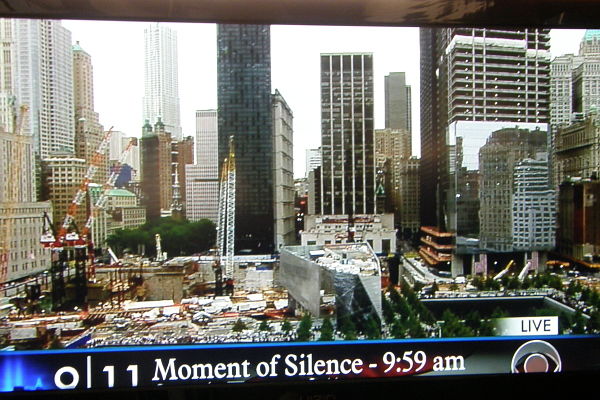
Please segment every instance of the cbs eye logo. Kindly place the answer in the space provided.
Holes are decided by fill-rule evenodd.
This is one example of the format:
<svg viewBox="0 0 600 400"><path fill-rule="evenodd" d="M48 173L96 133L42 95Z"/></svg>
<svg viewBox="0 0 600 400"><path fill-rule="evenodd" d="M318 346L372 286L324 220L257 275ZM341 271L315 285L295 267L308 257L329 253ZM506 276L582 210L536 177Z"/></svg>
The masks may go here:
<svg viewBox="0 0 600 400"><path fill-rule="evenodd" d="M544 341L538 340L534 340L525 343L516 351L512 359L511 369L512 373L528 373L551 372L560 372L562 364L560 357L556 349L550 344Z"/></svg>

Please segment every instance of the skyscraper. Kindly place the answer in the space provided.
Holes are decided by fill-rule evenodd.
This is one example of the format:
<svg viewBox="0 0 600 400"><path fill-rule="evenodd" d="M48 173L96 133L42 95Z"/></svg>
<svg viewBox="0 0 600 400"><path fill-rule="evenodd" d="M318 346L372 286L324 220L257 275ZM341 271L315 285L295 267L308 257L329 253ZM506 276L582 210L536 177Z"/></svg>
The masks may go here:
<svg viewBox="0 0 600 400"><path fill-rule="evenodd" d="M197 221L205 218L217 223L218 219L219 188L218 137L218 110L196 110L196 135L195 139L196 149L195 161L194 165L185 165L186 189L186 217L191 221Z"/></svg>
<svg viewBox="0 0 600 400"><path fill-rule="evenodd" d="M295 216L294 212L295 200L295 195L293 159L293 115L292 111L279 91L277 89L273 95L273 114L274 148L275 153L274 162L274 173L275 189L274 193L275 215L275 234L276 250L285 245L290 245L295 244Z"/></svg>
<svg viewBox="0 0 600 400"><path fill-rule="evenodd" d="M218 126L219 142L219 169L229 153L229 137L234 136L237 173L236 184L235 252L246 249L260 253L268 253L274 250L274 190L273 163L274 151L272 120L270 27L265 25L218 25L217 41L218 45L218 98L219 120Z"/></svg>
<svg viewBox="0 0 600 400"><path fill-rule="evenodd" d="M182 140L182 132L180 118L180 105L178 89L178 58L177 35L176 31L160 23L154 23L144 30L145 44L144 48L145 60L144 68L145 92L143 99L143 121L148 120L151 125L155 124L160 117L165 127L165 131L171 134L173 140Z"/></svg>
<svg viewBox="0 0 600 400"><path fill-rule="evenodd" d="M600 103L600 93L599 89L600 85L600 30L587 30L585 35L580 45L580 50L579 54L581 63L575 66L573 80L573 103L574 111L587 114L592 107L597 107Z"/></svg>
<svg viewBox="0 0 600 400"><path fill-rule="evenodd" d="M46 158L42 162L42 180L44 189L42 191L44 195L41 200L49 200L52 202L53 220L55 227L60 228L68 211L73 199L85 177L88 169L86 160L65 154L59 154L55 157ZM87 220L87 208L85 199L81 206L77 207L74 216L74 224L78 227L84 227Z"/></svg>
<svg viewBox="0 0 600 400"><path fill-rule="evenodd" d="M578 55L570 54L562 55L553 59L551 65L551 94L552 106L551 113L553 126L569 124L573 121L573 113L579 113L581 118L589 113L592 108L596 108L600 103L600 30L587 30L580 43L580 49Z"/></svg>
<svg viewBox="0 0 600 400"><path fill-rule="evenodd" d="M171 135L166 131L164 126L159 119L153 128L148 122L144 125L142 136L140 140L141 166L141 187L143 198L143 204L146 208L146 216L148 220L156 219L162 217L171 215L171 206L173 202L173 190L174 178L172 146L172 142Z"/></svg>
<svg viewBox="0 0 600 400"><path fill-rule="evenodd" d="M305 149L305 176L307 177L310 172L321 166L321 162L322 156L321 148L315 149Z"/></svg>
<svg viewBox="0 0 600 400"><path fill-rule="evenodd" d="M18 105L27 105L29 109L23 127L23 133L33 135L35 152L43 159L50 157L53 152L74 153L74 106L73 83L73 58L71 38L71 32L61 26L60 21L44 20L19 19L12 21L11 31L15 47L15 75L15 93Z"/></svg>
<svg viewBox="0 0 600 400"><path fill-rule="evenodd" d="M412 98L410 85L406 85L406 74L403 72L392 72L384 78L385 88L385 128L398 129L404 129L410 137L412 130L412 109L411 104Z"/></svg>
<svg viewBox="0 0 600 400"><path fill-rule="evenodd" d="M463 28L422 28L420 33L421 39L421 207L422 224L447 229L448 212L454 212L448 202L452 202L451 173L457 170L455 165L450 165L449 149L456 144L447 131L450 124L470 121L464 127L472 132L478 129L474 123L485 122L509 123L521 126L526 123L546 125L549 121L549 29L495 30ZM476 154L475 145L464 137L465 153ZM493 131L485 127L487 137ZM477 146L481 147L484 143L479 140Z"/></svg>
<svg viewBox="0 0 600 400"><path fill-rule="evenodd" d="M97 153L97 150L104 136L104 131L103 127L99 122L99 115L94 110L93 69L90 55L77 42L73 47L73 80L75 115L75 153L76 157L86 160L87 165L91 163ZM108 177L108 155L106 155L100 164L99 169L95 177L95 181L103 184Z"/></svg>
<svg viewBox="0 0 600 400"><path fill-rule="evenodd" d="M16 50L15 42L14 23L12 19L0 19L0 40L2 44L4 55L0 62L0 122L5 132L14 132L14 126L16 107L16 79L16 58L15 54Z"/></svg>
<svg viewBox="0 0 600 400"><path fill-rule="evenodd" d="M195 160L195 164L201 166L204 172L204 176L208 179L219 179L219 166L218 147L219 140L218 129L218 110L196 110L196 136L195 141L196 147Z"/></svg>
<svg viewBox="0 0 600 400"><path fill-rule="evenodd" d="M385 170L386 184L386 203L395 215L395 221L405 234L418 232L420 224L418 217L419 213L418 172L419 160L415 157L411 157L411 136L405 129L397 129L387 128L375 131L375 150L380 163Z"/></svg>
<svg viewBox="0 0 600 400"><path fill-rule="evenodd" d="M373 56L369 53L355 54L321 54L321 112L322 176L319 190L320 194L316 210L316 214L327 215L371 214L375 213L375 164L373 103Z"/></svg>
<svg viewBox="0 0 600 400"><path fill-rule="evenodd" d="M554 243L554 204L553 194L549 187L547 141L547 132L539 130L531 132L527 129L505 128L492 133L479 151L480 183L479 191L481 224L479 236L481 248L499 252L508 252L518 250L550 250Z"/></svg>

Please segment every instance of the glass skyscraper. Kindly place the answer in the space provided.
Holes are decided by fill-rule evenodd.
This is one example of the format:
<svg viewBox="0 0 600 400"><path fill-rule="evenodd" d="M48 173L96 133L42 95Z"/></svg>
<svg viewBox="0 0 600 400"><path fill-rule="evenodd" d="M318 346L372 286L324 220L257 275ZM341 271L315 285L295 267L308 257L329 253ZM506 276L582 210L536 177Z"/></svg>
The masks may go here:
<svg viewBox="0 0 600 400"><path fill-rule="evenodd" d="M264 25L218 25L218 104L219 168L229 153L229 137L234 136L237 175L236 182L235 251L250 250L256 253L270 253L274 247L274 193L273 164L274 151L272 122L270 26Z"/></svg>
<svg viewBox="0 0 600 400"><path fill-rule="evenodd" d="M321 103L322 177L320 191L320 201L317 205L316 212L322 215L371 214L375 212L375 165L373 103L373 55L369 53L357 54L321 54Z"/></svg>

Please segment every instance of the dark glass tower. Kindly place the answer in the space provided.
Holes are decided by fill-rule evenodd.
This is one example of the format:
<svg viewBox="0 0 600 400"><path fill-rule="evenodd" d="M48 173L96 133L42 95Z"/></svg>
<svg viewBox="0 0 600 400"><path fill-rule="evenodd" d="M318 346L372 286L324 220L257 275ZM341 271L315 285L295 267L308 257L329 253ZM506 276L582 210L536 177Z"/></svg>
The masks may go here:
<svg viewBox="0 0 600 400"><path fill-rule="evenodd" d="M373 57L371 53L361 54L321 54L321 93L322 175L320 191L321 202L316 212L323 215L371 214L375 212L375 180L373 98Z"/></svg>
<svg viewBox="0 0 600 400"><path fill-rule="evenodd" d="M266 25L218 25L218 108L219 166L221 167L229 152L229 137L234 135L236 166L236 206L235 229L235 252L248 249L256 253L270 253L274 247L274 211L273 148L271 80L270 27Z"/></svg>

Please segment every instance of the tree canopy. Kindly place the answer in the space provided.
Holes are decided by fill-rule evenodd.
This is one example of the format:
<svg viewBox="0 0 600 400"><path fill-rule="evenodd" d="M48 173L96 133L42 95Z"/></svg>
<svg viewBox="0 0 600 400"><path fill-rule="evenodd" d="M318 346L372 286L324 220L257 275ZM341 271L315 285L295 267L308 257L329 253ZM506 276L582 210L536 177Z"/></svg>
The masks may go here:
<svg viewBox="0 0 600 400"><path fill-rule="evenodd" d="M181 256L204 252L212 248L216 240L216 226L212 221L205 219L195 222L190 222L186 220L177 220L170 217L149 221L135 229L120 229L106 239L108 244L116 253L121 255L127 249L134 253L143 245L147 256L156 256L156 246L155 235L160 233L162 250L172 256Z"/></svg>
<svg viewBox="0 0 600 400"><path fill-rule="evenodd" d="M333 325L329 316L326 316L323 321L320 331L320 336L319 341L333 341L334 339L333 335L334 331Z"/></svg>

